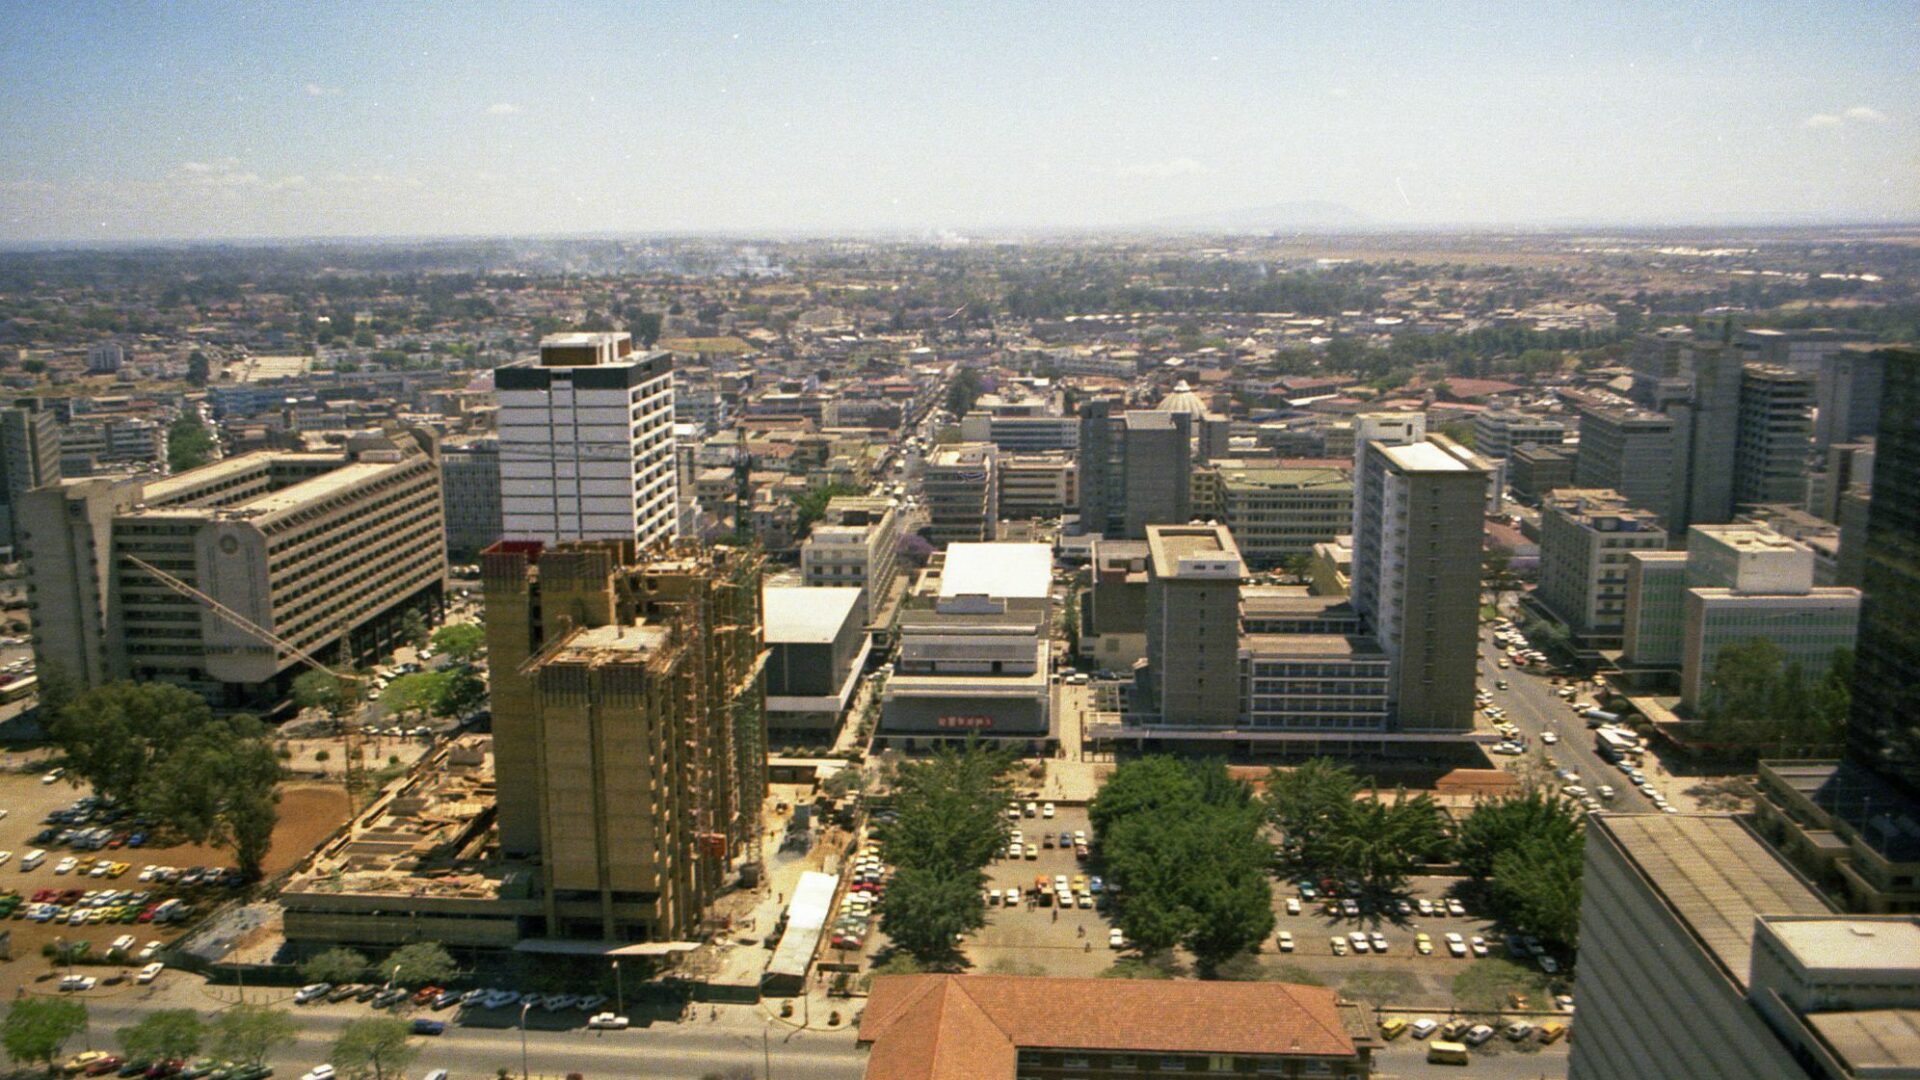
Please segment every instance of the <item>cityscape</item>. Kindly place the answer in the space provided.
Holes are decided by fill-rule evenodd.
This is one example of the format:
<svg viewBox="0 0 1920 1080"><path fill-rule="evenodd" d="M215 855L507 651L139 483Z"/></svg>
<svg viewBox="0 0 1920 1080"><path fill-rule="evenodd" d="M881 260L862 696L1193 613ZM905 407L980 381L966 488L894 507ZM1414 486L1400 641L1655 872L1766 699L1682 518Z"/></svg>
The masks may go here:
<svg viewBox="0 0 1920 1080"><path fill-rule="evenodd" d="M159 9L9 9L0 49L19 95L0 184L0 1046L15 1074L153 1080L1089 1080L1174 1077L1903 1080L1920 1070L1920 224L1913 9L1796 4L1759 10L1289 12L1260 5L862 10L249 8L210 3ZM1799 67L1775 86L1727 85L1727 58ZM75 72L79 49L128 64ZM620 64L577 63L619 41Z"/></svg>

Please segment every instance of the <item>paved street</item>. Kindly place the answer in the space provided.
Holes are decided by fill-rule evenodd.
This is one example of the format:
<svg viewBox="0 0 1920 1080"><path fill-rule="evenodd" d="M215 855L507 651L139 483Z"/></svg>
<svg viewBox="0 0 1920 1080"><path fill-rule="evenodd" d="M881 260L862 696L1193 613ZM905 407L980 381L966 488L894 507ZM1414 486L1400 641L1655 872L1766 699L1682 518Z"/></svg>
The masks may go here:
<svg viewBox="0 0 1920 1080"><path fill-rule="evenodd" d="M1510 719L1530 738L1535 752L1542 750L1565 767L1570 767L1580 774L1583 785L1592 790L1598 782L1610 784L1618 794L1607 810L1627 812L1651 812L1654 806L1616 768L1602 761L1595 750L1593 733L1586 728L1584 719L1558 696L1551 675L1536 674L1522 668L1499 669L1496 664L1503 652L1490 641L1491 628L1482 626L1480 635L1480 684L1492 692L1494 703L1506 709ZM1544 731L1552 731L1559 737L1556 745L1544 746L1540 737ZM1591 700L1593 691L1585 686L1577 700ZM1509 690L1494 689L1497 679L1508 679Z"/></svg>

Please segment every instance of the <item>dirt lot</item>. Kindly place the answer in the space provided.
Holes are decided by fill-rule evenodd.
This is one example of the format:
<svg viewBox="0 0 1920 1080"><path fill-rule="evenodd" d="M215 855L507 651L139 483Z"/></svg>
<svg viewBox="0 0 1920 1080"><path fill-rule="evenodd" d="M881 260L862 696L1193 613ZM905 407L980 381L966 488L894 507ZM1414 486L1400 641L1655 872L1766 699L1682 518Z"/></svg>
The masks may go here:
<svg viewBox="0 0 1920 1080"><path fill-rule="evenodd" d="M1042 847L1035 859L998 859L987 868L989 888L1021 887L1023 901L1018 907L988 906L987 923L968 940L964 949L976 972L1039 973L1067 977L1094 976L1110 967L1118 955L1108 946L1109 923L1103 910L1034 905L1035 877L1093 873L1088 864L1079 863L1071 849ZM1040 844L1043 835L1090 829L1085 808L1060 806L1054 818L1023 818L1016 826L1025 838Z"/></svg>
<svg viewBox="0 0 1920 1080"><path fill-rule="evenodd" d="M52 872L65 851L50 848L47 862L32 872L19 870L20 859L32 846L29 839L43 827L42 818L51 810L69 805L86 793L65 783L42 784L38 768L23 772L0 772L0 808L8 812L0 822L0 849L14 854L0 869L0 888L16 889L28 897L41 888L151 890L158 899L166 887L137 882L138 868L150 864L183 867L232 864L226 853L192 845L119 850L111 854L135 868L121 878L81 878ZM122 934L132 934L141 944L153 940L170 941L181 932L178 926L103 924L76 926L35 923L21 918L0 922L0 928L11 932L11 959L0 965L0 995L11 996L16 989L49 978L48 962L39 956L42 946L57 939L92 942L97 951ZM345 819L346 793L336 785L297 781L283 787L280 822L265 865L269 874L293 865ZM107 977L116 969L103 967L86 972Z"/></svg>

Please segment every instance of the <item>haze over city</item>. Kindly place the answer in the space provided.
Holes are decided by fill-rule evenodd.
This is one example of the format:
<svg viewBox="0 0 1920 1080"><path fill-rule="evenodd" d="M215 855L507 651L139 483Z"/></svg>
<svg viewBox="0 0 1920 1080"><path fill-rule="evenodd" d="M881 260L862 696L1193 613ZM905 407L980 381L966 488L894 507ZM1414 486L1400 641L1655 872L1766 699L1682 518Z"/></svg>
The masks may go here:
<svg viewBox="0 0 1920 1080"><path fill-rule="evenodd" d="M0 3L0 78L9 100L0 124L0 242L605 233L1217 229L1908 222L1920 214L1920 16L1912 3L1276 5L1021 4L724 6L699 4L471 5L42 4Z"/></svg>

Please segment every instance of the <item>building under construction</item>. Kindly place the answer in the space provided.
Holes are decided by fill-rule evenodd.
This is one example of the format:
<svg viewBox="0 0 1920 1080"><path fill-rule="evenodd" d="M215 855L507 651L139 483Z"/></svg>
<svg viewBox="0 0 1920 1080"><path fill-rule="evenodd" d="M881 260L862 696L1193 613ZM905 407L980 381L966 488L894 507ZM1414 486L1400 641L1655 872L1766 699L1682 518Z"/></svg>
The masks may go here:
<svg viewBox="0 0 1920 1080"><path fill-rule="evenodd" d="M677 545L639 552L629 541L504 542L481 553L492 698L500 847L503 857L535 862L548 937L633 942L696 938L704 913L730 875L757 872L761 812L766 786L761 554L747 547Z"/></svg>

